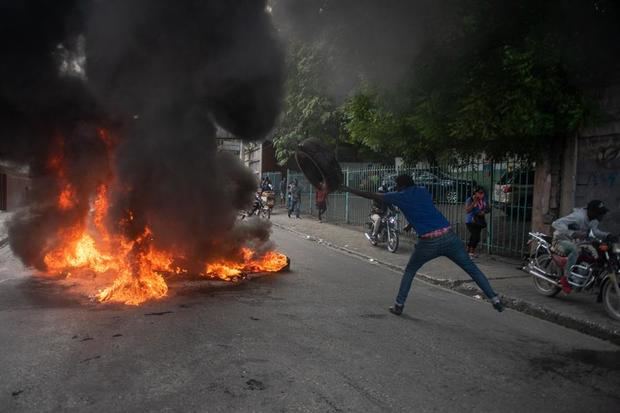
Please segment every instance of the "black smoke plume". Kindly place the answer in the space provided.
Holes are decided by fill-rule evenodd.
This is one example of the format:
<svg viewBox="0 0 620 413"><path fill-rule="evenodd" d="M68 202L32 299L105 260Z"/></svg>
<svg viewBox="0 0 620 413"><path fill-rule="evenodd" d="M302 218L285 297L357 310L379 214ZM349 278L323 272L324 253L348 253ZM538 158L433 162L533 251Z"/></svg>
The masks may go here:
<svg viewBox="0 0 620 413"><path fill-rule="evenodd" d="M259 248L268 242L269 226L260 223L235 224L236 211L249 203L256 186L255 176L237 160L216 151L216 124L244 139L260 139L270 131L278 114L282 92L282 56L263 0L189 0L172 2L161 0L54 1L14 0L0 4L0 137L0 158L29 164L33 180L27 206L17 213L9 226L10 246L25 264L45 269L42 258L55 245L59 231L84 220L100 184L113 181L108 229L132 237L150 226L155 246L182 251L189 262L197 264L211 257L233 254L243 243L253 243ZM58 195L70 183L74 207L58 209ZM129 226L117 226L130 210L134 218Z"/></svg>

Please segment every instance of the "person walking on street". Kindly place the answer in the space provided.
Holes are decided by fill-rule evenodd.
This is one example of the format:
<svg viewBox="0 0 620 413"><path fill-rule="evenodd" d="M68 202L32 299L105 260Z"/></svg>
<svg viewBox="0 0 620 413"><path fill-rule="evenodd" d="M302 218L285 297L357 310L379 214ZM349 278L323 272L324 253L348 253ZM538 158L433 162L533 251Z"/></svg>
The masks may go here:
<svg viewBox="0 0 620 413"><path fill-rule="evenodd" d="M286 177L283 177L281 181L279 186L280 192L280 205L281 207L285 205L287 193L287 181Z"/></svg>
<svg viewBox="0 0 620 413"><path fill-rule="evenodd" d="M322 221L322 215L326 212L327 208L327 199L328 193L325 182L320 182L319 186L317 189L315 197L316 201L317 211L318 209L318 218L321 223Z"/></svg>
<svg viewBox="0 0 620 413"><path fill-rule="evenodd" d="M290 190L291 203L290 207L288 211L288 217L290 218L294 210L296 218L300 219L300 211L301 193L301 189L298 183L297 179L295 179L292 184Z"/></svg>
<svg viewBox="0 0 620 413"><path fill-rule="evenodd" d="M468 253L471 258L477 258L476 249L481 239L481 232L487 225L485 215L489 210L485 198L484 188L480 187L476 187L471 196L467 199L465 204L466 218L466 226L470 234L470 237L467 246Z"/></svg>
<svg viewBox="0 0 620 413"><path fill-rule="evenodd" d="M405 269L394 305L389 308L390 312L396 315L402 314L407 297L416 273L424 264L440 256L446 256L463 269L471 277L490 300L494 308L500 312L505 309L499 297L492 288L487 278L471 259L463 247L461 241L452 230L448 221L434 205L430 194L426 188L415 185L411 176L402 174L396 178L396 192L376 193L363 191L343 186L344 190L365 198L383 201L396 206L402 211L408 221L419 235L419 239Z"/></svg>

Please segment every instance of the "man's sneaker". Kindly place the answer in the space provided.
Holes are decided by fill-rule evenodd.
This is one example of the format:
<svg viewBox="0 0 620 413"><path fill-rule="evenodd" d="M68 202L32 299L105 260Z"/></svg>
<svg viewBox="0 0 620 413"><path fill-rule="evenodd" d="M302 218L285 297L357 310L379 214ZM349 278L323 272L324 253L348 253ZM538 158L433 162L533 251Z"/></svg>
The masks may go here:
<svg viewBox="0 0 620 413"><path fill-rule="evenodd" d="M401 315L404 307L403 305L400 305L396 303L393 306L389 307L389 311L393 314L397 315Z"/></svg>
<svg viewBox="0 0 620 413"><path fill-rule="evenodd" d="M494 308L494 309L500 312L504 311L504 306L499 297L497 296L496 296L491 299L491 301Z"/></svg>
<svg viewBox="0 0 620 413"><path fill-rule="evenodd" d="M566 276L562 276L561 278L560 276L559 282L561 286L563 291L565 294L569 294L572 290L572 288L568 282L567 278Z"/></svg>

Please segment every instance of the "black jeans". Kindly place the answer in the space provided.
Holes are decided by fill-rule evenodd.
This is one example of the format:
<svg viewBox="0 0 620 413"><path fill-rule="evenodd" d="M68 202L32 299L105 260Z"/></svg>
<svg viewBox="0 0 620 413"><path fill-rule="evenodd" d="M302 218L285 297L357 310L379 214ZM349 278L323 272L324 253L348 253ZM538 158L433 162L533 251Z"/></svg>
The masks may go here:
<svg viewBox="0 0 620 413"><path fill-rule="evenodd" d="M470 238L468 243L468 247L475 249L479 243L481 239L481 232L483 228L483 227L477 224L473 223L467 223L466 225L468 230L470 233Z"/></svg>
<svg viewBox="0 0 620 413"><path fill-rule="evenodd" d="M318 216L319 220L322 220L322 216L327 210L327 203L325 202L317 202L316 204L318 211Z"/></svg>

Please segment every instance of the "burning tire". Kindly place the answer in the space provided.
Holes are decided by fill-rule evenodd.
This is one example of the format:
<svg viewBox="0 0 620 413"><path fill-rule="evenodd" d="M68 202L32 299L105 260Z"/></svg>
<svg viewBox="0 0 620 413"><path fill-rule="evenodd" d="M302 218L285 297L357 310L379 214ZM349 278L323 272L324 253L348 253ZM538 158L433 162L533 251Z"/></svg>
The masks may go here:
<svg viewBox="0 0 620 413"><path fill-rule="evenodd" d="M300 169L308 180L313 186L318 188L321 181L326 184L328 192L334 191L340 187L343 179L342 171L330 148L329 148L316 138L309 138L299 144L295 157Z"/></svg>

